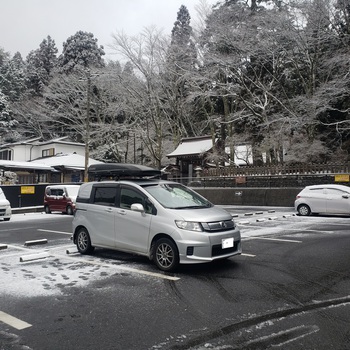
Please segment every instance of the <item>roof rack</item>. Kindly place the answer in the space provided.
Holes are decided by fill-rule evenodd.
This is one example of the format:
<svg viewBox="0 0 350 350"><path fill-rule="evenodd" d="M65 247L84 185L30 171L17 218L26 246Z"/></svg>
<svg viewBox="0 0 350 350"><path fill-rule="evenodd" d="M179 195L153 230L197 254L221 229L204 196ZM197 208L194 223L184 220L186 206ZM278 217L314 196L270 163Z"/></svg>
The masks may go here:
<svg viewBox="0 0 350 350"><path fill-rule="evenodd" d="M151 168L146 166L134 164L120 163L105 163L101 164L96 164L89 166L88 170L89 174L94 175L95 179L99 181L103 179L113 179L118 180L122 178L131 178L158 177L158 179L161 175L161 171L156 169Z"/></svg>

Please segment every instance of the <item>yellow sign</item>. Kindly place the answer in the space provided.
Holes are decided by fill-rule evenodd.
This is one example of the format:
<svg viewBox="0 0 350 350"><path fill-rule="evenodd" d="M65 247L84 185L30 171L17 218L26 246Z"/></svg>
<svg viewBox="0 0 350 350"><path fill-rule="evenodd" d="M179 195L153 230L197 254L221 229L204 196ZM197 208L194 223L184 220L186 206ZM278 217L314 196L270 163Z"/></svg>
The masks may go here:
<svg viewBox="0 0 350 350"><path fill-rule="evenodd" d="M35 186L21 186L21 194L35 194Z"/></svg>
<svg viewBox="0 0 350 350"><path fill-rule="evenodd" d="M338 174L336 175L335 176L335 182L349 182L350 180L350 175L348 174Z"/></svg>

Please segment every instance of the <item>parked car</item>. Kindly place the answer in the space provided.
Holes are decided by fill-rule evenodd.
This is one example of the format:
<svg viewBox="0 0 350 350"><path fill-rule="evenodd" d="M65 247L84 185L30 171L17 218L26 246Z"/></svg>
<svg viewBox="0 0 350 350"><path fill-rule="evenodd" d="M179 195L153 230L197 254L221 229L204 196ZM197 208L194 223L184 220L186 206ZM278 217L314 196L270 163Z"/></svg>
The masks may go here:
<svg viewBox="0 0 350 350"><path fill-rule="evenodd" d="M7 199L2 189L0 187L0 219L3 219L3 221L9 221L11 217L12 211L10 203Z"/></svg>
<svg viewBox="0 0 350 350"><path fill-rule="evenodd" d="M55 185L47 186L45 190L44 201L44 207L45 213L49 214L53 211L59 211L65 213L69 215L73 215L75 208L76 199L80 185L65 185Z"/></svg>
<svg viewBox="0 0 350 350"><path fill-rule="evenodd" d="M79 252L83 254L92 253L95 247L107 248L146 256L155 263L158 268L164 271L172 271L180 264L191 264L209 262L220 259L224 259L241 253L241 235L230 213L221 208L215 206L199 194L187 187L178 183L159 179L135 179L114 181L92 182L82 184L77 197L76 210L73 222L73 240Z"/></svg>
<svg viewBox="0 0 350 350"><path fill-rule="evenodd" d="M297 196L295 202L295 208L298 213L303 216L314 214L341 214L350 215L350 187L342 185L331 184L329 185L314 185L305 187Z"/></svg>

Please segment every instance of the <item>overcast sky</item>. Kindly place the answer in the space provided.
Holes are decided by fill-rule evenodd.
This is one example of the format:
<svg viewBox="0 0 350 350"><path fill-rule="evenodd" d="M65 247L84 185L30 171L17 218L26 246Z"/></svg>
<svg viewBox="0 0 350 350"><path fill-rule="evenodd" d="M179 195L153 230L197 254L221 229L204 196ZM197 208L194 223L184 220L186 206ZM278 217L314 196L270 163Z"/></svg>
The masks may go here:
<svg viewBox="0 0 350 350"><path fill-rule="evenodd" d="M63 42L80 30L92 33L98 40L98 45L103 45L106 53L105 57L113 59L112 51L108 47L113 41L111 34L122 30L128 35L137 35L146 27L154 25L159 29L163 29L164 34L170 34L177 17L177 13L181 5L185 5L189 10L191 18L191 24L196 21L197 13L195 7L199 4L199 0L0 0L0 47L12 55L19 51L24 59L31 50L38 49L41 42L49 35L54 40L59 51L61 54ZM205 0L209 4L214 4L218 0Z"/></svg>

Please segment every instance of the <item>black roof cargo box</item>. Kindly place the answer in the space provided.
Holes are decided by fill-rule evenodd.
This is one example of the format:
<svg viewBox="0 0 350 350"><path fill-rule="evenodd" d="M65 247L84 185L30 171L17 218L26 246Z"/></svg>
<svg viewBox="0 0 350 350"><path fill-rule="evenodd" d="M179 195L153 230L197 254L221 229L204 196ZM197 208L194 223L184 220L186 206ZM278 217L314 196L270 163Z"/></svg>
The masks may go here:
<svg viewBox="0 0 350 350"><path fill-rule="evenodd" d="M90 166L88 170L89 174L94 175L96 179L107 178L124 178L131 177L135 178L146 177L161 177L161 171L156 169L151 168L146 166L134 164L120 163L104 163L102 164L95 164Z"/></svg>

